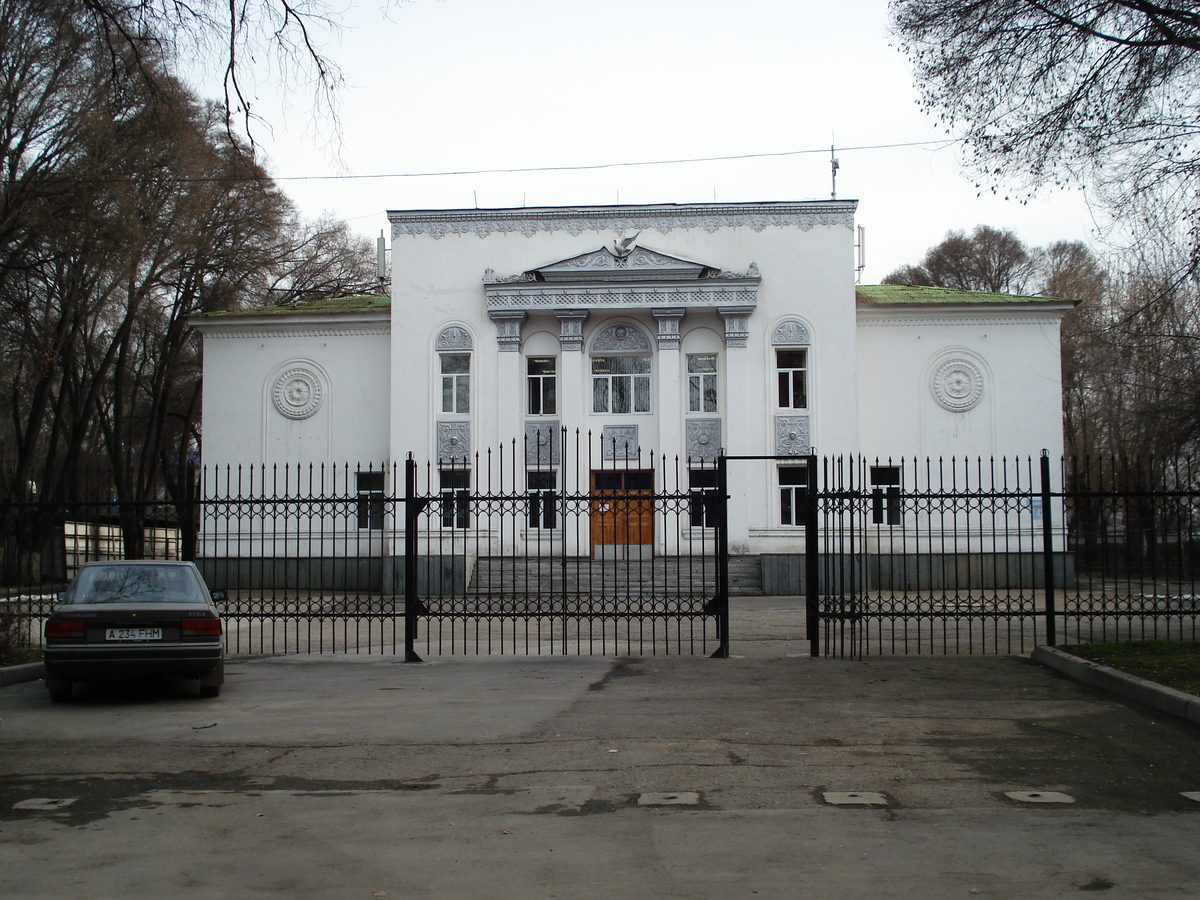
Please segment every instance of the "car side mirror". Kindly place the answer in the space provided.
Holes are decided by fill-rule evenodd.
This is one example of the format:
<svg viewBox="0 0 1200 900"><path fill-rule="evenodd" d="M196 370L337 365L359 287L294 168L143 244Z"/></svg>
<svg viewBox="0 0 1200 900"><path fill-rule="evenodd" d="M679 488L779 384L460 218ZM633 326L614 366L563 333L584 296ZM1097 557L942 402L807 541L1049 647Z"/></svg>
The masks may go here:
<svg viewBox="0 0 1200 900"><path fill-rule="evenodd" d="M210 595L214 603L221 604L227 603L228 598L226 590L215 590L210 592Z"/></svg>

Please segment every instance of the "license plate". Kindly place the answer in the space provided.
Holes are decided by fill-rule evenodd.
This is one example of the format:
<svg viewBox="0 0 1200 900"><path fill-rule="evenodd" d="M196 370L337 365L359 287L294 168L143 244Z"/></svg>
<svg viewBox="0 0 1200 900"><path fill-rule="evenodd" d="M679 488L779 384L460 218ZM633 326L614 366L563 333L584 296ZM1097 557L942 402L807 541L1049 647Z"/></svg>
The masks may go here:
<svg viewBox="0 0 1200 900"><path fill-rule="evenodd" d="M149 641L162 639L162 628L110 628L106 630L105 639L111 641Z"/></svg>

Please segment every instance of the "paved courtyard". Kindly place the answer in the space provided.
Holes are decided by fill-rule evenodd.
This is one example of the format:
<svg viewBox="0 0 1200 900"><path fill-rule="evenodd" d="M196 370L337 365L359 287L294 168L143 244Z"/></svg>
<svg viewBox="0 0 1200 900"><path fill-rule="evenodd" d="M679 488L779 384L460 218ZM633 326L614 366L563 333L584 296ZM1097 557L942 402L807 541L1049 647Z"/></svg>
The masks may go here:
<svg viewBox="0 0 1200 900"><path fill-rule="evenodd" d="M82 691L70 705L51 705L40 682L0 688L0 896L16 898L173 898L764 897L1042 898L1097 891L1113 898L1194 898L1200 890L1200 800L1200 729L1092 691L1019 657L890 657L857 662L808 658L793 600L758 598L735 601L733 658L440 658L410 666L391 656L272 657L232 661L222 697L201 701L183 684Z"/></svg>

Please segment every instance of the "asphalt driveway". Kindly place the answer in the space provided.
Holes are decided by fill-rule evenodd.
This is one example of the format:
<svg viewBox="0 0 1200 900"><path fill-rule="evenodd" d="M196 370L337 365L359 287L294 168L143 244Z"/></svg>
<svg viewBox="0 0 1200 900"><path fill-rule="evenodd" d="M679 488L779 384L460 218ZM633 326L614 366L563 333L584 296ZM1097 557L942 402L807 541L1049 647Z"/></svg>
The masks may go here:
<svg viewBox="0 0 1200 900"><path fill-rule="evenodd" d="M409 666L389 656L262 658L232 661L221 698L202 701L185 683L85 691L70 705L52 705L37 682L0 689L0 896L17 898L534 897L1060 897L1101 890L1108 897L1196 897L1200 874L1200 800L1200 729L1092 691L1019 657L884 658L855 662L808 659L789 600L742 600L735 658L444 658Z"/></svg>

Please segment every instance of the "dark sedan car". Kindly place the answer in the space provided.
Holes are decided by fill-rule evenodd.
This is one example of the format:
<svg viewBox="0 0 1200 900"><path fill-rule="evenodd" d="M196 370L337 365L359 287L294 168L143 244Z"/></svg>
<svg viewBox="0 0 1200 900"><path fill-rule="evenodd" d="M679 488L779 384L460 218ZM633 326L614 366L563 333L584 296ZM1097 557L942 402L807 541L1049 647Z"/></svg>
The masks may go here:
<svg viewBox="0 0 1200 900"><path fill-rule="evenodd" d="M224 654L221 619L199 571L191 562L111 561L84 564L45 625L45 681L52 701L70 700L73 683L80 678L152 675L175 675L199 680L201 697L218 697L224 678Z"/></svg>

